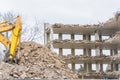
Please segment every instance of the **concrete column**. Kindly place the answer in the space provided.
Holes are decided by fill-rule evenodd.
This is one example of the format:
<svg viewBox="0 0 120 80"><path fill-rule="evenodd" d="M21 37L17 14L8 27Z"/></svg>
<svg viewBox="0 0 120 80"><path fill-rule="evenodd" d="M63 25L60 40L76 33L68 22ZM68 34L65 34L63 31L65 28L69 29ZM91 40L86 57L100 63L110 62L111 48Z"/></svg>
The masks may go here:
<svg viewBox="0 0 120 80"><path fill-rule="evenodd" d="M88 53L90 57L91 55L91 49L88 49Z"/></svg>
<svg viewBox="0 0 120 80"><path fill-rule="evenodd" d="M103 72L103 64L100 64L100 72Z"/></svg>
<svg viewBox="0 0 120 80"><path fill-rule="evenodd" d="M112 64L113 71L118 71L118 64Z"/></svg>
<svg viewBox="0 0 120 80"><path fill-rule="evenodd" d="M75 40L74 39L74 34L71 34L71 39Z"/></svg>
<svg viewBox="0 0 120 80"><path fill-rule="evenodd" d="M91 40L91 35L87 34L83 34L83 40Z"/></svg>
<svg viewBox="0 0 120 80"><path fill-rule="evenodd" d="M113 64L113 71L116 71L116 66L117 65Z"/></svg>
<svg viewBox="0 0 120 80"><path fill-rule="evenodd" d="M98 35L98 31L96 31L95 34L95 40L100 40L99 33Z"/></svg>
<svg viewBox="0 0 120 80"><path fill-rule="evenodd" d="M86 40L86 36L87 35L83 34L83 40Z"/></svg>
<svg viewBox="0 0 120 80"><path fill-rule="evenodd" d="M47 34L44 30L44 44L45 46L48 42L47 38Z"/></svg>
<svg viewBox="0 0 120 80"><path fill-rule="evenodd" d="M70 55L75 56L75 49L73 48L72 47L71 52L72 54ZM72 71L76 72L75 71L75 63L72 63ZM74 34L71 34L71 39L74 40Z"/></svg>
<svg viewBox="0 0 120 80"><path fill-rule="evenodd" d="M118 50L116 49L112 49L111 52L112 55L114 55L118 54Z"/></svg>
<svg viewBox="0 0 120 80"><path fill-rule="evenodd" d="M113 71L117 71L118 69L118 64L113 64ZM117 55L118 53L118 49L117 48L113 50L113 55Z"/></svg>
<svg viewBox="0 0 120 80"><path fill-rule="evenodd" d="M87 72L87 64L85 62L84 65L84 70L86 70L85 72ZM86 49L84 47L83 52L84 57L86 54ZM83 34L83 40L86 40L86 36L87 35Z"/></svg>
<svg viewBox="0 0 120 80"><path fill-rule="evenodd" d="M50 41L50 33L47 33L47 43L51 42Z"/></svg>
<svg viewBox="0 0 120 80"><path fill-rule="evenodd" d="M75 63L71 63L72 65L72 71L75 72Z"/></svg>
<svg viewBox="0 0 120 80"><path fill-rule="evenodd" d="M46 32L46 29L49 28L49 23L44 23L44 43L46 45L48 43L48 32ZM50 34L50 33L49 33ZM50 35L49 36L50 36Z"/></svg>
<svg viewBox="0 0 120 80"><path fill-rule="evenodd" d="M71 50L72 55L75 55L75 49L73 47ZM74 34L71 34L71 39L75 40L74 39Z"/></svg>
<svg viewBox="0 0 120 80"><path fill-rule="evenodd" d="M100 40L100 37L97 30L95 33L95 40ZM100 72L100 65L97 61L96 66L96 72ZM100 49L97 45L96 50L96 55L99 56L100 56Z"/></svg>
<svg viewBox="0 0 120 80"><path fill-rule="evenodd" d="M113 69L113 64L111 64L111 71L115 71Z"/></svg>
<svg viewBox="0 0 120 80"><path fill-rule="evenodd" d="M92 67L91 63L86 64L88 65L88 72L87 70L88 73L92 71Z"/></svg>
<svg viewBox="0 0 120 80"><path fill-rule="evenodd" d="M84 63L84 69L86 73L87 71L87 63Z"/></svg>
<svg viewBox="0 0 120 80"><path fill-rule="evenodd" d="M54 27L50 26L50 48L53 52L54 49L53 42L53 35L54 33L53 28Z"/></svg>
<svg viewBox="0 0 120 80"><path fill-rule="evenodd" d="M102 53L102 49L100 49L100 55L104 54Z"/></svg>
<svg viewBox="0 0 120 80"><path fill-rule="evenodd" d="M84 48L83 51L84 49L83 53L85 54L82 55L87 56L91 56L91 49Z"/></svg>
<svg viewBox="0 0 120 80"><path fill-rule="evenodd" d="M59 33L58 36L59 36L59 40L62 40L62 33Z"/></svg>
<svg viewBox="0 0 120 80"><path fill-rule="evenodd" d="M91 35L89 35L89 40L91 40Z"/></svg>
<svg viewBox="0 0 120 80"><path fill-rule="evenodd" d="M110 56L113 56L113 49L110 49Z"/></svg>
<svg viewBox="0 0 120 80"><path fill-rule="evenodd" d="M84 51L84 55L89 56L91 55L91 49L89 49L85 48ZM90 40L91 36L88 34L85 35L84 33L83 38L85 40Z"/></svg>
<svg viewBox="0 0 120 80"><path fill-rule="evenodd" d="M72 55L75 55L75 49L73 47L71 50ZM75 40L74 39L74 34L71 34L71 39Z"/></svg>
<svg viewBox="0 0 120 80"><path fill-rule="evenodd" d="M96 66L96 72L100 72L100 65L97 61Z"/></svg>
<svg viewBox="0 0 120 80"><path fill-rule="evenodd" d="M86 39L90 41L91 39L91 35L87 34L89 35L86 35ZM91 49L87 49L87 52L88 56L91 56Z"/></svg>
<svg viewBox="0 0 120 80"><path fill-rule="evenodd" d="M91 72L92 70L92 64L91 63L87 63L87 73ZM86 49L86 54L87 56L91 56L91 49L86 48L88 49ZM91 40L91 35L89 34L86 35L86 40L90 40L89 41Z"/></svg>
<svg viewBox="0 0 120 80"><path fill-rule="evenodd" d="M48 38L46 38L47 40L45 43L49 49L51 49L51 45L50 38L50 33L47 33L46 37Z"/></svg>
<svg viewBox="0 0 120 80"><path fill-rule="evenodd" d="M92 67L91 63L84 63L84 69L86 72L87 73L91 72L92 68Z"/></svg>
<svg viewBox="0 0 120 80"><path fill-rule="evenodd" d="M113 49L110 49L110 56L111 56L115 55L113 53ZM113 64L111 64L111 71L113 71ZM108 63L108 65L109 65L109 64Z"/></svg>
<svg viewBox="0 0 120 80"><path fill-rule="evenodd" d="M116 71L118 71L118 64L116 64Z"/></svg>
<svg viewBox="0 0 120 80"><path fill-rule="evenodd" d="M75 63L72 63L72 71L76 72L75 71ZM73 57L75 54L75 49L72 48L71 50Z"/></svg>
<svg viewBox="0 0 120 80"><path fill-rule="evenodd" d="M90 49L86 48L86 56L89 56L89 50Z"/></svg>
<svg viewBox="0 0 120 80"><path fill-rule="evenodd" d="M100 72L100 64L98 62L96 65L96 72Z"/></svg>
<svg viewBox="0 0 120 80"><path fill-rule="evenodd" d="M59 48L59 55L62 56L63 54L62 48ZM62 33L59 33L58 36L59 36L59 40L62 40Z"/></svg>
<svg viewBox="0 0 120 80"><path fill-rule="evenodd" d="M75 63L72 63L72 71L75 72Z"/></svg>
<svg viewBox="0 0 120 80"><path fill-rule="evenodd" d="M103 36L99 35L99 40L102 41L102 37Z"/></svg>
<svg viewBox="0 0 120 80"><path fill-rule="evenodd" d="M74 56L75 54L75 49L73 48L71 48L71 55Z"/></svg>
<svg viewBox="0 0 120 80"><path fill-rule="evenodd" d="M112 53L112 55L115 55L115 52L113 48Z"/></svg>
<svg viewBox="0 0 120 80"><path fill-rule="evenodd" d="M86 48L84 48L83 51L83 55L86 56ZM86 36L87 35L83 34L83 40L86 40Z"/></svg>
<svg viewBox="0 0 120 80"><path fill-rule="evenodd" d="M87 34L86 36L86 40L91 40L91 35Z"/></svg>
<svg viewBox="0 0 120 80"><path fill-rule="evenodd" d="M92 67L91 63L84 63L84 67L87 73L89 73L91 71ZM84 55L89 56L91 56L91 53L90 49L86 49L88 48L84 49Z"/></svg>
<svg viewBox="0 0 120 80"><path fill-rule="evenodd" d="M118 64L111 64L111 71L118 71L118 66L119 68Z"/></svg>
<svg viewBox="0 0 120 80"><path fill-rule="evenodd" d="M63 55L62 48L59 48L59 55L62 56Z"/></svg>
<svg viewBox="0 0 120 80"><path fill-rule="evenodd" d="M86 52L86 48L84 48L83 50L83 54L85 57L87 53Z"/></svg>
<svg viewBox="0 0 120 80"><path fill-rule="evenodd" d="M84 68L88 74L91 70L92 68L92 65L89 63L84 63ZM85 48L84 49L84 55L87 56L91 56L91 49ZM91 35L87 34L85 35L84 33L83 38L83 40L89 40L90 42L91 38Z"/></svg>
<svg viewBox="0 0 120 80"><path fill-rule="evenodd" d="M86 67L86 72L89 73L89 66L87 62Z"/></svg>
<svg viewBox="0 0 120 80"><path fill-rule="evenodd" d="M89 56L91 56L91 49L86 48L85 50L84 48L84 55Z"/></svg>
<svg viewBox="0 0 120 80"><path fill-rule="evenodd" d="M96 51L96 56L100 56L100 52L101 52L99 48L100 47L96 47L95 53Z"/></svg>
<svg viewBox="0 0 120 80"><path fill-rule="evenodd" d="M116 49L114 49L114 55L118 54L118 50Z"/></svg>

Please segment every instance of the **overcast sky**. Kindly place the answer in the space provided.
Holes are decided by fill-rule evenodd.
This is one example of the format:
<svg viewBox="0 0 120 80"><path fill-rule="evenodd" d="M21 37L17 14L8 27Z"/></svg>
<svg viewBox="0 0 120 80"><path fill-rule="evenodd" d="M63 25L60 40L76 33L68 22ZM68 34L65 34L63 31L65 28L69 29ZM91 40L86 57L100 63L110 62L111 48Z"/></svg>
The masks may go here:
<svg viewBox="0 0 120 80"><path fill-rule="evenodd" d="M107 20L112 17L115 13L115 12L120 10L120 0L0 0L0 12L4 12L11 11L22 14L28 23L29 22L33 23L32 22L35 18L36 16L42 23L46 22L53 23L57 22L58 23L68 23L87 24L91 24L101 22L103 22Z"/></svg>

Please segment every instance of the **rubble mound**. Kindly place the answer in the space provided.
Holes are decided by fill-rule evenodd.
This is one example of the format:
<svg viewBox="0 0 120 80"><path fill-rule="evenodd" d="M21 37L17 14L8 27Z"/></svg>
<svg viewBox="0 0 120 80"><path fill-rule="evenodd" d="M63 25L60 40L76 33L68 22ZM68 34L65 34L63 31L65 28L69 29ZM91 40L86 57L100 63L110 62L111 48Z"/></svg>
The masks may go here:
<svg viewBox="0 0 120 80"><path fill-rule="evenodd" d="M70 70L62 59L57 56L54 52L52 52L47 48L41 45L34 42L24 42L22 43L21 44L21 56L20 61L18 65L15 64L15 65L4 63L4 66L6 65L9 66L7 72L9 75L9 76L7 75L8 78L41 78L54 79L52 78L56 79L58 78L61 79L77 79L78 77L77 75ZM4 67L0 67L0 68L4 68ZM4 76L3 74L2 78Z"/></svg>
<svg viewBox="0 0 120 80"><path fill-rule="evenodd" d="M116 32L114 36L111 38L105 41L106 42L117 44L119 44L120 43L119 39L120 41L120 31Z"/></svg>

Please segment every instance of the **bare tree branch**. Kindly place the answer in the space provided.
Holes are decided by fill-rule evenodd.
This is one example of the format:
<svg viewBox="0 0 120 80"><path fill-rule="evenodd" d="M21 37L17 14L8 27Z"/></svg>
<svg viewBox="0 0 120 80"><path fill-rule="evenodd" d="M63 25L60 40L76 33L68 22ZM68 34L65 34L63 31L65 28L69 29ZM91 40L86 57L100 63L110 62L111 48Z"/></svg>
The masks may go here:
<svg viewBox="0 0 120 80"><path fill-rule="evenodd" d="M38 18L35 18L35 23L32 28L29 29L30 34L28 39L26 40L31 41L36 41L43 40L43 30L42 30L40 22L36 19Z"/></svg>

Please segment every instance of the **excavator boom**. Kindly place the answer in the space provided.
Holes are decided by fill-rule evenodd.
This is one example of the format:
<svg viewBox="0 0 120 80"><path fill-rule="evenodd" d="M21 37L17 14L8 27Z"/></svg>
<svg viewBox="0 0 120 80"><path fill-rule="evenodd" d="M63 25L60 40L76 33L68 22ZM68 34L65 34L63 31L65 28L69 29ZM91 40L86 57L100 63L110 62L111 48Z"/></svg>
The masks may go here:
<svg viewBox="0 0 120 80"><path fill-rule="evenodd" d="M20 17L18 17L16 18L15 27L12 32L12 36L10 50L10 54L9 59L12 60L13 60L16 54L16 50L20 43L20 39L22 26L21 22Z"/></svg>
<svg viewBox="0 0 120 80"><path fill-rule="evenodd" d="M15 23L13 24L8 24L5 20L4 22L0 22L0 42L5 46L6 50L5 55L8 55L6 56L5 56L5 60L6 62L15 60L17 53L18 52L20 52L17 50L20 50L19 45L20 45L20 41L21 33L22 25L20 17L18 16L16 19ZM11 40L10 40L1 33L6 32L8 31L12 31L12 35Z"/></svg>
<svg viewBox="0 0 120 80"><path fill-rule="evenodd" d="M9 39L4 36L3 34L0 34L0 42L4 45L6 49L9 49L9 45L10 43Z"/></svg>
<svg viewBox="0 0 120 80"><path fill-rule="evenodd" d="M9 31L14 29L14 26L12 25L3 25L5 26L0 26L0 33Z"/></svg>

